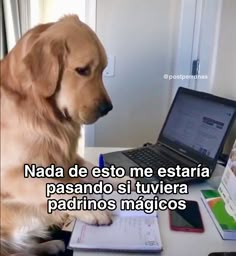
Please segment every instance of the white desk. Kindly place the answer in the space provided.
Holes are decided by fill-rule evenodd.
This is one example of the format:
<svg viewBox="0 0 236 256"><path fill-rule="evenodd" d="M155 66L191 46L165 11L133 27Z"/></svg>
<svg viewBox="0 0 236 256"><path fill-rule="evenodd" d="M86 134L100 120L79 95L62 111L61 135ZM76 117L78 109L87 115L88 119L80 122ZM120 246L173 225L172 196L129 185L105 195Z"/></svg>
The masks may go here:
<svg viewBox="0 0 236 256"><path fill-rule="evenodd" d="M169 226L168 213L167 211L158 211L160 229L164 250L160 253L150 254L147 255L174 256L207 256L210 252L223 251L232 251L236 252L236 241L224 241L219 234L215 226L205 208L200 198L200 190L209 188L209 186L206 182L201 184L197 184L191 185L189 189L190 191L189 195L171 195L161 196L161 198L182 198L194 200L198 201L204 224L205 228L205 232L201 234L196 233L184 232L179 232L170 230ZM119 148L85 148L85 158L95 164L97 164L99 154L118 150L122 150ZM115 253L93 252L80 252L74 252L73 256L89 256L96 255L115 256L119 255L122 256L133 255L128 253ZM141 253L140 255L145 255Z"/></svg>

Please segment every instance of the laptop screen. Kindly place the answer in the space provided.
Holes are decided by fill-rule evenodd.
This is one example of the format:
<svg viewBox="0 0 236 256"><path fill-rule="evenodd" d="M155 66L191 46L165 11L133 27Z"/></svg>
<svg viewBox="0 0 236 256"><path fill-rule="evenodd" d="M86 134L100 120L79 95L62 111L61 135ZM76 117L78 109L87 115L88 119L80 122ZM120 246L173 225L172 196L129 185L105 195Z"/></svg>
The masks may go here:
<svg viewBox="0 0 236 256"><path fill-rule="evenodd" d="M204 158L214 159L216 156L221 146L232 120L236 110L236 106L235 102L231 101L227 104L228 100L224 99L204 93L196 92L192 94L192 90L185 89L181 88L177 94L162 131L160 137L171 144L172 147L183 153L193 153L199 155Z"/></svg>

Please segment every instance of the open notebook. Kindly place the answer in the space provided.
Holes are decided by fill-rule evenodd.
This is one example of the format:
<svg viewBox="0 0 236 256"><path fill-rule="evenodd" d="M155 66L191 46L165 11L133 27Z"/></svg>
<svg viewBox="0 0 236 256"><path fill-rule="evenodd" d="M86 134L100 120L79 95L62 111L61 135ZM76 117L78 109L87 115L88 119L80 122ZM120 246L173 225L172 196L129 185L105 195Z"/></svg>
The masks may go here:
<svg viewBox="0 0 236 256"><path fill-rule="evenodd" d="M144 212L136 211L121 211L117 210L119 211L114 212L113 219L113 223L109 226L98 226L88 225L77 220L74 227L69 245L71 249L75 250L116 251L141 251L139 252L145 251L149 252L160 251L162 250L162 245L157 217L156 212L152 214L145 214ZM119 200L117 197L125 198L117 194L116 195L116 199Z"/></svg>

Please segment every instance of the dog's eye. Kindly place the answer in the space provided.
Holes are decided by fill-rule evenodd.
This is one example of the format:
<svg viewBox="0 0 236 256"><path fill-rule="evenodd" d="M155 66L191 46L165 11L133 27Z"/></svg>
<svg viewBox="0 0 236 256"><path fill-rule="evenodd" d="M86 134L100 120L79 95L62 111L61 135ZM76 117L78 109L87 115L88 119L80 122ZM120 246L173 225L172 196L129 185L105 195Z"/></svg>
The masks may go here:
<svg viewBox="0 0 236 256"><path fill-rule="evenodd" d="M79 75L84 76L89 76L90 74L90 70L89 66L85 66L87 67L79 67L75 68L75 70Z"/></svg>

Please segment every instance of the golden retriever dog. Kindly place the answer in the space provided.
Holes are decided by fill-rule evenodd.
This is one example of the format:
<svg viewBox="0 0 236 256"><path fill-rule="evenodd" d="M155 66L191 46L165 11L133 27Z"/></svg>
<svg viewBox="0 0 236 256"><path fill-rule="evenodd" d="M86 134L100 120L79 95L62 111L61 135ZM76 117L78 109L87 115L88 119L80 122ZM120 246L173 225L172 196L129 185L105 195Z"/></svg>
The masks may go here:
<svg viewBox="0 0 236 256"><path fill-rule="evenodd" d="M98 118L107 114L112 108L112 103L103 85L102 74L107 62L104 48L95 34L87 25L81 22L77 16L70 15L64 17L57 22L40 25L30 30L20 39L12 50L1 62L1 249L1 255L15 254L20 255L40 255L55 254L64 249L64 244L60 241L51 241L41 244L37 242L39 238L46 238L49 226L56 225L61 227L68 215L72 215L89 224L111 224L111 218L107 211L56 211L52 214L47 214L45 190L46 183L75 183L87 181L79 178L71 178L67 175L63 178L24 178L24 164L34 164L45 167L55 164L62 167L66 170L76 164L89 168L93 166L84 160L76 154L81 125L94 123ZM71 198L71 195L55 195L54 198ZM114 184L119 183L118 179L109 179ZM90 182L96 181L89 175Z"/></svg>

